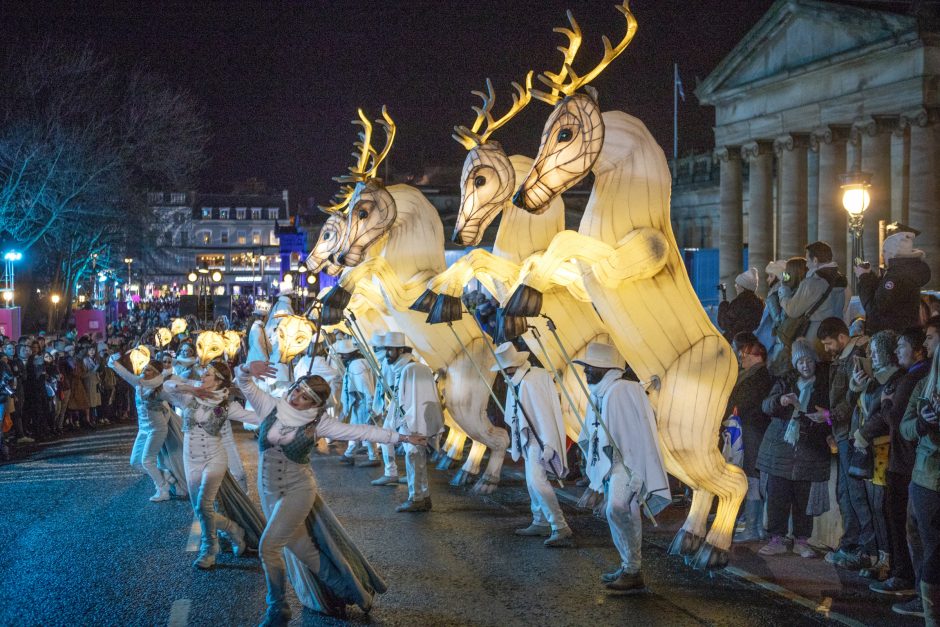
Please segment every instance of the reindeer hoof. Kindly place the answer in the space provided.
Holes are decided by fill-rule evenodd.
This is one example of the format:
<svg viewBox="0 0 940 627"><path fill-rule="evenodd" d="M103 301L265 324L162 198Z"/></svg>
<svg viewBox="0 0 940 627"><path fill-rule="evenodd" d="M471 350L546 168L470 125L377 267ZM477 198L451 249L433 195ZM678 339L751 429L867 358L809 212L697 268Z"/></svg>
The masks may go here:
<svg viewBox="0 0 940 627"><path fill-rule="evenodd" d="M461 468L454 476L449 483L451 486L458 487L464 486L472 482L474 478L472 474Z"/></svg>
<svg viewBox="0 0 940 627"><path fill-rule="evenodd" d="M684 529L680 529L674 538L668 550L668 555L690 556L696 553L704 542L704 538Z"/></svg>
<svg viewBox="0 0 940 627"><path fill-rule="evenodd" d="M534 288L524 285L520 285L512 295L504 308L506 315L525 317L534 317L540 314L542 307L542 293Z"/></svg>
<svg viewBox="0 0 940 627"><path fill-rule="evenodd" d="M705 541L692 560L693 569L710 571L723 569L728 565L729 559L729 551L724 549L720 549Z"/></svg>
<svg viewBox="0 0 940 627"><path fill-rule="evenodd" d="M522 335L528 330L528 323L526 317L518 316L508 315L505 309L497 309L496 326L496 336L493 340L498 344L513 340Z"/></svg>
<svg viewBox="0 0 940 627"><path fill-rule="evenodd" d="M433 304L437 296L435 292L429 289L427 289L408 309L421 313L430 313Z"/></svg>
<svg viewBox="0 0 940 627"><path fill-rule="evenodd" d="M343 319L343 308L336 308L328 305L324 305L321 310L319 319L321 324L329 326L340 323Z"/></svg>
<svg viewBox="0 0 940 627"><path fill-rule="evenodd" d="M472 493L476 495L488 495L494 492L498 484L498 482L483 474L472 489Z"/></svg>
<svg viewBox="0 0 940 627"><path fill-rule="evenodd" d="M451 456L444 455L438 460L436 468L439 470L449 470L455 461Z"/></svg>
<svg viewBox="0 0 940 627"><path fill-rule="evenodd" d="M444 454L444 451L440 449L436 449L431 455L429 459L434 464L438 463Z"/></svg>
<svg viewBox="0 0 940 627"><path fill-rule="evenodd" d="M452 322L461 319L463 314L462 305L460 298L444 294L439 294L434 301L426 321L430 324L435 324Z"/></svg>

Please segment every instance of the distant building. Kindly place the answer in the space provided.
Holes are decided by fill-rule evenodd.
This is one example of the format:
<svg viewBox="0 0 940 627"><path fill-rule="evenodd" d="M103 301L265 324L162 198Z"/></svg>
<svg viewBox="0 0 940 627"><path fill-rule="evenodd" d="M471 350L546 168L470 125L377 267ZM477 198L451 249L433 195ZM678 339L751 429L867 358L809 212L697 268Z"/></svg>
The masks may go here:
<svg viewBox="0 0 940 627"><path fill-rule="evenodd" d="M285 191L282 195L245 194L206 194L194 192L152 192L148 194L148 203L154 211L155 225L150 235L152 245L144 251L140 266L144 272L140 280L142 292L149 295L167 292L193 293L194 287L186 277L192 271L202 268L222 271L222 281L213 285L213 293L221 295L269 294L288 268L296 268L303 259L303 250L291 250L282 261L280 235L282 231L291 235L292 249L304 245L290 222Z"/></svg>

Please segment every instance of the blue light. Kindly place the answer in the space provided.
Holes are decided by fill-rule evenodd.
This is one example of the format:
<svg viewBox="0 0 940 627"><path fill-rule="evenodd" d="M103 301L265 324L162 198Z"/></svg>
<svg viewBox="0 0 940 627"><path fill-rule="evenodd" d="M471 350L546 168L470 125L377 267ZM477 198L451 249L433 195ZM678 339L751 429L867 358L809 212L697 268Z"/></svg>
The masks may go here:
<svg viewBox="0 0 940 627"><path fill-rule="evenodd" d="M22 258L22 253L14 250L10 250L4 254L4 260L9 261L20 261Z"/></svg>

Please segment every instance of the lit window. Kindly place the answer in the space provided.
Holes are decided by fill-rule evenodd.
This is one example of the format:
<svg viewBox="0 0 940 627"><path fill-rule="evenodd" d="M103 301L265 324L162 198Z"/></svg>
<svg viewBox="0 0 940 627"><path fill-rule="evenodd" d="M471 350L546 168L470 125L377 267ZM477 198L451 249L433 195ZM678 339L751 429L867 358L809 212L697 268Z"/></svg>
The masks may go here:
<svg viewBox="0 0 940 627"><path fill-rule="evenodd" d="M279 212L277 208L269 208L268 211L268 219L271 220L277 220L278 218L278 214Z"/></svg>
<svg viewBox="0 0 940 627"><path fill-rule="evenodd" d="M253 230L251 236L252 240L252 245L260 245L262 242L261 232L258 230Z"/></svg>
<svg viewBox="0 0 940 627"><path fill-rule="evenodd" d="M252 208L251 211L251 219L254 220L261 220L262 218L262 209L260 208Z"/></svg>
<svg viewBox="0 0 940 627"><path fill-rule="evenodd" d="M220 219L224 220L228 220L230 216L230 208L225 207L227 208L220 208L219 211L220 216L219 214Z"/></svg>
<svg viewBox="0 0 940 627"><path fill-rule="evenodd" d="M269 231L269 244L271 245L275 245L275 246L279 244L279 242L278 238L275 233L274 230L270 230L272 231Z"/></svg>
<svg viewBox="0 0 940 627"><path fill-rule="evenodd" d="M205 245L211 244L211 231L199 231L196 237L198 243Z"/></svg>
<svg viewBox="0 0 940 627"><path fill-rule="evenodd" d="M203 207L202 210L202 219L211 219L212 217L212 208L210 207Z"/></svg>
<svg viewBox="0 0 940 627"><path fill-rule="evenodd" d="M247 232L243 230L237 231L236 240L239 245L243 245L247 244Z"/></svg>
<svg viewBox="0 0 940 627"><path fill-rule="evenodd" d="M242 220L244 220L246 215L246 208L244 207L239 207L237 208L236 209L236 215L237 219Z"/></svg>

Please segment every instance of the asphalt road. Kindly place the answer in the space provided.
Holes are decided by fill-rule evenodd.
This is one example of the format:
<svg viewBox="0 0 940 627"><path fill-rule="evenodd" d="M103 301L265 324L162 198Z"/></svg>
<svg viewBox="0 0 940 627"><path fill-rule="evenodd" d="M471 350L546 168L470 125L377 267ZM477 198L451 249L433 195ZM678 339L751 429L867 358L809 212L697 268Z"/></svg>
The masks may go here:
<svg viewBox="0 0 940 627"><path fill-rule="evenodd" d="M348 624L302 608L292 596L295 625L656 625L813 625L830 623L820 614L730 574L712 576L689 570L680 560L664 556L665 536L653 533L644 547L644 569L650 592L636 596L610 596L599 582L599 574L613 569L618 560L605 523L586 512L564 508L577 539L574 549L546 549L539 540L515 537L511 531L529 523L528 497L510 463L501 488L493 496L477 497L447 484L450 473L432 470L433 513L399 515L393 508L406 497L406 487L376 488L367 483L380 469L339 466L336 454L318 455L312 461L325 499L390 586L368 616L352 608ZM214 572L194 570L193 515L187 500L150 504L151 481L126 465L136 428L121 426L45 446L24 461L0 467L0 625L255 625L264 612L265 581L258 560L222 555ZM255 478L257 456L253 438L236 428L248 474Z"/></svg>

